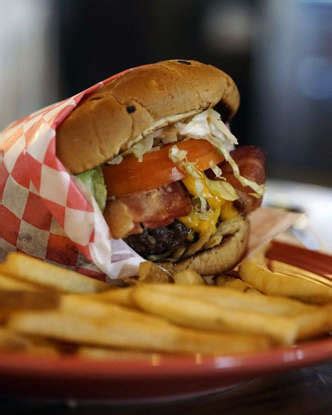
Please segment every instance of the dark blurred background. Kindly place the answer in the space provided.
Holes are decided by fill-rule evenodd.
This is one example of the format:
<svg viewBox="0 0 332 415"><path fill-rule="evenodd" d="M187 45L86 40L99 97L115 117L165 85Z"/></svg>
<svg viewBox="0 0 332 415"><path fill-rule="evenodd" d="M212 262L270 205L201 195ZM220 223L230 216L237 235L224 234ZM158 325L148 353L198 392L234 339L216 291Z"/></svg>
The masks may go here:
<svg viewBox="0 0 332 415"><path fill-rule="evenodd" d="M250 143L262 146L268 157L270 177L296 180L332 186L332 0L122 0L0 0L3 18L0 28L0 95L2 103L0 115L0 129L17 117L75 93L112 74L128 67L168 58L194 58L214 64L229 73L238 84L241 95L241 107L232 124L232 128L242 144Z"/></svg>

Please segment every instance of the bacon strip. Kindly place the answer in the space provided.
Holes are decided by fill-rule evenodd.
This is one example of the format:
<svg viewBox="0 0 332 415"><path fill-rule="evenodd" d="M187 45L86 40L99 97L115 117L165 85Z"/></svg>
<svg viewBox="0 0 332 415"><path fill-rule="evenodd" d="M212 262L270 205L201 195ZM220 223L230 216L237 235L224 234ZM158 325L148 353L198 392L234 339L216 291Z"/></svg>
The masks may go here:
<svg viewBox="0 0 332 415"><path fill-rule="evenodd" d="M132 193L110 202L106 208L105 217L110 227L113 237L119 238L123 238L131 234L140 233L142 230L140 223L149 228L156 228L170 224L175 218L189 214L192 207L191 199L179 182L174 183L149 191Z"/></svg>
<svg viewBox="0 0 332 415"><path fill-rule="evenodd" d="M231 152L231 155L237 164L239 168L241 175L259 184L264 184L266 179L265 164L265 156L261 149L254 146L241 146ZM223 162L220 166L222 170L222 174L226 179L237 191L240 197L239 204L240 202L240 209L246 214L256 209L261 205L262 199L256 198L250 194L254 192L251 188L243 186L235 177L231 167L227 162Z"/></svg>

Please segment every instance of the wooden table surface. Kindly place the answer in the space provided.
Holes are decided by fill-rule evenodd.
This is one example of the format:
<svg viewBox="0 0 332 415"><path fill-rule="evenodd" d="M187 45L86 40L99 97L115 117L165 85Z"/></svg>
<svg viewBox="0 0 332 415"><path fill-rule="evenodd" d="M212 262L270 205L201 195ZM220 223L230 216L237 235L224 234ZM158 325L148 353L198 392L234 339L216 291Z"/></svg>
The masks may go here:
<svg viewBox="0 0 332 415"><path fill-rule="evenodd" d="M125 405L113 405L107 402L98 403L66 402L39 402L19 401L3 397L0 400L0 414L23 414L72 415L76 414L91 415L104 415L108 414L125 415L169 415L187 414L200 415L224 414L235 415L264 414L307 415L332 414L332 362L321 365L256 379L231 387L221 393L189 400L155 404Z"/></svg>

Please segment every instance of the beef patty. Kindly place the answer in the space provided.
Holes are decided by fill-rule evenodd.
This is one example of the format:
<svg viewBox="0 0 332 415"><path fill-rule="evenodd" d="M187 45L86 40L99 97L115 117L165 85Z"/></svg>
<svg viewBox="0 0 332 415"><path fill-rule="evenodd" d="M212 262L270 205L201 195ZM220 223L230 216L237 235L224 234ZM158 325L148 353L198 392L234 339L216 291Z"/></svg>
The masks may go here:
<svg viewBox="0 0 332 415"><path fill-rule="evenodd" d="M143 233L128 236L125 240L132 248L144 258L148 258L152 255L162 256L163 254L167 254L184 245L191 231L183 224L179 221L175 219L170 225L152 229L144 228Z"/></svg>

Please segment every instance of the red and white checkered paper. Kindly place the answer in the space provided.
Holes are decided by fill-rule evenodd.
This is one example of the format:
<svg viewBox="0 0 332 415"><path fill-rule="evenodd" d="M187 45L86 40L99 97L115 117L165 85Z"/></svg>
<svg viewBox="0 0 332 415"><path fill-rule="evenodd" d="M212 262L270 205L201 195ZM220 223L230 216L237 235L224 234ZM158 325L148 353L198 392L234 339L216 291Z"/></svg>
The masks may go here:
<svg viewBox="0 0 332 415"><path fill-rule="evenodd" d="M112 278L134 275L142 258L133 251L125 242L111 239L108 227L100 210L93 197L85 192L75 177L68 172L56 156L56 129L78 104L85 97L115 77L112 77L70 98L42 109L10 124L0 135L0 251L5 252L19 250L33 256L70 267L85 274L97 277L108 276Z"/></svg>

